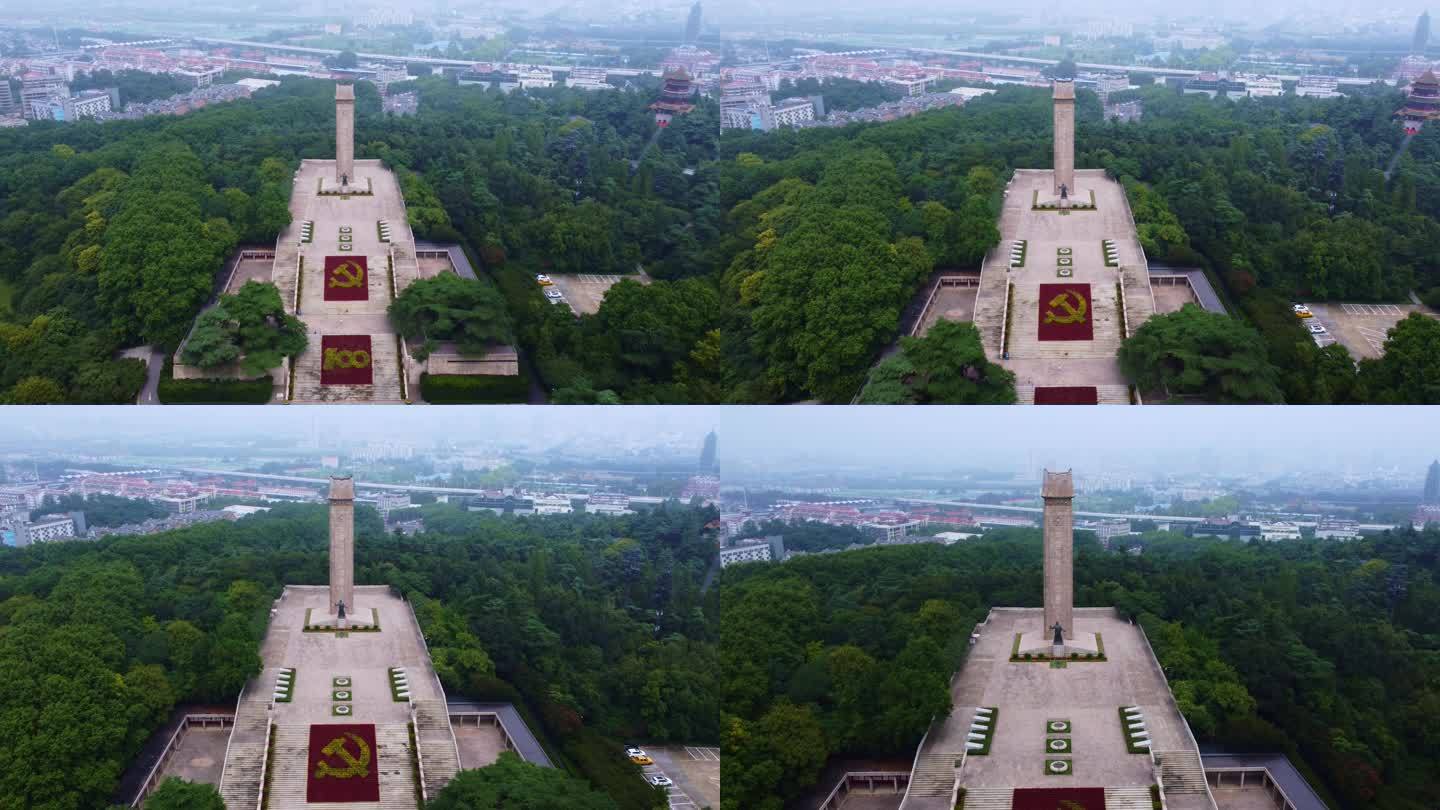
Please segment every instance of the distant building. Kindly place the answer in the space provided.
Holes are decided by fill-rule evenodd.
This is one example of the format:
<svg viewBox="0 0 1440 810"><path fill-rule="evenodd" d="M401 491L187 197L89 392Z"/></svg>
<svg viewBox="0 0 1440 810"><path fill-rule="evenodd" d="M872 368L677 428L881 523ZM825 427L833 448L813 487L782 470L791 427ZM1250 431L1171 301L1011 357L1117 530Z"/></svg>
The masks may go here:
<svg viewBox="0 0 1440 810"><path fill-rule="evenodd" d="M681 68L666 69L662 77L662 85L660 97L648 107L655 113L655 120L658 126L666 127L674 116L687 114L694 109L694 105L690 100L695 90L692 78L682 66Z"/></svg>
<svg viewBox="0 0 1440 810"><path fill-rule="evenodd" d="M719 553L721 568L741 563L758 562L767 562L772 560L771 547L768 542L760 540L745 541L729 548L722 548Z"/></svg>
<svg viewBox="0 0 1440 810"><path fill-rule="evenodd" d="M1203 523L1193 525L1190 530L1190 536L1200 538L1216 538L1243 541L1247 541L1261 538L1263 533L1259 526L1252 524L1238 522L1216 521L1207 521Z"/></svg>
<svg viewBox="0 0 1440 810"><path fill-rule="evenodd" d="M388 519L391 512L406 509L412 506L410 494L401 492L382 492L376 496L376 505L383 518Z"/></svg>
<svg viewBox="0 0 1440 810"><path fill-rule="evenodd" d="M692 45L698 41L702 25L702 9L701 2L697 0L691 7L688 14L684 36L684 43L688 45Z"/></svg>
<svg viewBox="0 0 1440 810"><path fill-rule="evenodd" d="M69 85L62 76L33 73L23 76L21 82L21 100L24 117L31 119L48 117L49 103L53 98L69 98ZM37 107L44 107L47 112L44 117L37 113Z"/></svg>
<svg viewBox="0 0 1440 810"><path fill-rule="evenodd" d="M796 127L806 122L816 120L814 104L807 98L796 97L784 99L775 103L769 112L769 125L766 129L773 129L779 127Z"/></svg>
<svg viewBox="0 0 1440 810"><path fill-rule="evenodd" d="M1112 120L1127 123L1139 121L1143 116L1143 102L1137 99L1125 102L1103 104L1103 113L1106 120Z"/></svg>
<svg viewBox="0 0 1440 810"><path fill-rule="evenodd" d="M189 81L196 87L204 87L209 86L224 73L223 68L216 67L212 68L184 68L176 70L174 74Z"/></svg>
<svg viewBox="0 0 1440 810"><path fill-rule="evenodd" d="M1430 33L1430 17L1427 10L1423 12L1418 18L1412 41L1411 54L1423 55L1427 47Z"/></svg>
<svg viewBox="0 0 1440 810"><path fill-rule="evenodd" d="M263 507L243 505L232 505L224 507L221 511L231 519L236 519L270 511L270 507Z"/></svg>
<svg viewBox="0 0 1440 810"><path fill-rule="evenodd" d="M1426 504L1440 504L1440 460L1436 460L1429 466L1424 487L1422 502Z"/></svg>
<svg viewBox="0 0 1440 810"><path fill-rule="evenodd" d="M172 514L188 514L196 511L201 503L208 499L206 495L197 495L183 496L158 496L151 499L154 503L162 506Z"/></svg>
<svg viewBox="0 0 1440 810"><path fill-rule="evenodd" d="M916 96L924 94L934 81L930 78L924 77L906 78L902 77L886 77L883 83L904 90L906 96Z"/></svg>
<svg viewBox="0 0 1440 810"><path fill-rule="evenodd" d="M12 90L8 77L0 76L0 116L8 116L13 114L19 110L19 102Z"/></svg>
<svg viewBox="0 0 1440 810"><path fill-rule="evenodd" d="M536 514L565 514L573 511L573 506L569 497L565 495L544 495L533 498L533 509Z"/></svg>
<svg viewBox="0 0 1440 810"><path fill-rule="evenodd" d="M1242 79L1246 89L1246 94L1250 97L1278 97L1284 94L1282 82L1277 78L1266 76L1247 76Z"/></svg>
<svg viewBox="0 0 1440 810"><path fill-rule="evenodd" d="M706 436L703 444L699 462L699 470L706 473L718 471L717 450L717 434L713 429Z"/></svg>
<svg viewBox="0 0 1440 810"><path fill-rule="evenodd" d="M1395 117L1401 120L1403 126L1408 133L1418 133L1425 123L1440 118L1440 82L1432 71L1428 70L1410 85L1406 103L1395 113Z"/></svg>
<svg viewBox="0 0 1440 810"><path fill-rule="evenodd" d="M1338 90L1338 80L1335 76L1313 75L1300 76L1295 89L1296 95L1304 97L1333 98L1342 95Z"/></svg>
<svg viewBox="0 0 1440 810"><path fill-rule="evenodd" d="M78 513L61 515L48 515L32 523L21 523L16 526L16 546L22 548L41 542L61 541L77 538L77 520L75 515L80 515L80 521L83 526L83 516Z"/></svg>
<svg viewBox="0 0 1440 810"><path fill-rule="evenodd" d="M97 90L84 92L74 97L53 97L46 102L34 102L32 118L36 120L74 121L97 117L112 110L112 95L105 91Z"/></svg>
<svg viewBox="0 0 1440 810"><path fill-rule="evenodd" d="M615 515L629 513L629 496L617 493L593 493L588 498L586 504L586 512L590 513Z"/></svg>

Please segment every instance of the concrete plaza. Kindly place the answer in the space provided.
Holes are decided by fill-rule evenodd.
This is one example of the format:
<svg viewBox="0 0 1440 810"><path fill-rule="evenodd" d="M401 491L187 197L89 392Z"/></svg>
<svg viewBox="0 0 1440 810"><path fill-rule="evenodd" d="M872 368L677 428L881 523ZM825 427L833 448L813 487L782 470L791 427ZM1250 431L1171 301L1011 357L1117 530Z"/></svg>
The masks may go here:
<svg viewBox="0 0 1440 810"><path fill-rule="evenodd" d="M1017 634L1041 630L1043 611L1037 608L993 608L961 669L952 681L953 713L933 723L917 756L905 810L949 810L950 788L957 776L978 807L1007 806L1014 788L1103 787L1117 808L1149 803L1147 790L1157 779L1149 754L1129 754L1118 714L1123 705L1140 707L1165 779L1167 801L1174 810L1215 810L1206 792L1199 757L1161 671L1138 627L1119 617L1112 608L1077 608L1073 611L1075 632L1099 634L1108 661L1068 661L1062 669L1045 662L1010 662ZM994 737L987 755L966 755L965 742L977 707L997 708ZM1053 735L1070 738L1072 774L1056 776L1044 772L1047 739ZM1069 734L1052 734L1046 729L1050 720L1067 720L1072 725ZM954 767L964 757L963 769Z"/></svg>
<svg viewBox="0 0 1440 810"><path fill-rule="evenodd" d="M985 259L973 316L988 357L1015 373L1022 403L1032 401L1035 386L1096 386L1103 402L1128 402L1128 393L1115 356L1122 341L1156 311L1145 259L1122 187L1099 170L1076 171L1077 194L1072 199L1081 204L1094 200L1094 210L1036 210L1034 202L1050 197L1054 174L1049 170L1017 170L1006 190L999 226L1001 242ZM1089 317L1094 327L1091 340L1041 341L1039 337L1039 285L1070 282L1090 285ZM1026 242L1024 266L1011 268L1010 247L1016 241ZM1113 241L1118 257L1118 266L1107 266L1102 241ZM1061 248L1068 250L1070 276L1062 277L1058 273ZM1124 316L1118 298L1123 288Z"/></svg>

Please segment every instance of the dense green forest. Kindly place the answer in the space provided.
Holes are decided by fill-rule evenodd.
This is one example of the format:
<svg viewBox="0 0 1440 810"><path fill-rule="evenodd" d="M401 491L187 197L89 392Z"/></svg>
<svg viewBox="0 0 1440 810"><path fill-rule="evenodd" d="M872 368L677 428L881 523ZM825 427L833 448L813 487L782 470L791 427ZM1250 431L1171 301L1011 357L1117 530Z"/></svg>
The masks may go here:
<svg viewBox="0 0 1440 810"><path fill-rule="evenodd" d="M477 699L514 701L556 762L606 793L620 810L654 810L658 797L621 753L622 743L644 741L713 744L718 738L718 594L700 591L715 548L707 527L715 512L672 502L638 515L504 518L439 504L424 507L429 531L416 537L387 534L373 509L357 511L357 583L392 585L412 599L447 694ZM258 648L271 602L285 583L322 583L326 577L326 510L321 506L281 505L262 515L147 536L0 550L0 676L9 687L0 695L0 731L10 743L0 747L0 807L85 808L105 805L125 765L178 701L233 702L247 678L259 671Z"/></svg>
<svg viewBox="0 0 1440 810"><path fill-rule="evenodd" d="M87 498L79 495L70 495L49 499L40 507L32 512L32 517L47 514L79 511L85 514L88 525L109 527L142 523L147 519L164 517L169 513L164 507L143 499L134 499L102 494L94 494Z"/></svg>
<svg viewBox="0 0 1440 810"><path fill-rule="evenodd" d="M1424 531L1402 530L1351 542L1231 543L1159 533L1146 536L1142 556L1104 551L1093 539L1077 534L1075 567L1076 605L1115 606L1144 627L1196 737L1243 751L1284 751L1333 805L1346 809L1425 810L1440 793L1440 733L1433 719L1440 711L1440 535L1434 526ZM1041 599L1041 545L1036 530L1009 530L956 546L921 545L877 548L727 569L721 579L724 716L723 807L767 810L812 785L829 754L911 756L932 713L949 710L948 678L963 656L965 636L992 606L1035 606Z"/></svg>
<svg viewBox="0 0 1440 810"><path fill-rule="evenodd" d="M381 159L397 171L417 237L463 240L472 256L503 293L516 334L559 399L593 400L603 392L628 401L685 401L715 398L718 293L703 277L713 266L719 219L715 148L718 109L706 101L656 135L649 89L596 93L559 88L511 93L424 79L414 82L424 100L416 117L385 116L372 85L358 85L356 157ZM118 348L146 344L174 348L211 294L224 259L238 243L271 243L287 222L291 176L299 160L333 153L333 83L289 78L251 99L207 107L183 116L108 123L44 123L0 132L0 399L24 403L132 401L144 377L139 362L111 360ZM535 272L631 273L641 266L655 282L620 286L597 315L577 319L544 301L532 278Z"/></svg>
<svg viewBox="0 0 1440 810"><path fill-rule="evenodd" d="M883 103L898 100L906 95L906 91L897 87L883 83L840 78L830 78L822 81L816 78L805 78L798 81L783 79L774 95L776 99L797 96L808 97L818 95L823 96L825 110L848 111L877 106Z"/></svg>
<svg viewBox="0 0 1440 810"><path fill-rule="evenodd" d="M1440 275L1440 130L1430 127L1414 138L1389 181L1382 174L1405 135L1391 117L1400 94L1380 92L1327 100L1292 97L1234 102L1154 87L1144 88L1145 119L1133 125L1103 121L1097 96L1082 91L1077 107L1077 166L1104 168L1125 185L1149 261L1205 268L1236 310L1235 327L1254 331L1185 347L1150 364L1163 377L1165 361L1184 366L1202 381L1175 394L1217 397L1217 401L1358 402L1440 402L1440 377L1425 357L1440 355L1440 330L1409 322L1390 359L1364 362L1358 373L1343 347L1318 348L1289 311L1289 300L1404 301L1411 290L1433 300ZM726 213L723 250L729 318L723 331L738 399L780 401L810 397L848 401L878 354L896 335L901 310L933 267L975 265L996 239L993 196L1013 168L1050 165L1051 101L1042 89L1003 88L960 109L940 110L896 122L766 133L728 133L722 140L721 204ZM1275 384L1239 390L1211 377L1258 363ZM891 386L881 401L931 401L924 394ZM1250 341L1250 356L1230 357L1229 344Z"/></svg>

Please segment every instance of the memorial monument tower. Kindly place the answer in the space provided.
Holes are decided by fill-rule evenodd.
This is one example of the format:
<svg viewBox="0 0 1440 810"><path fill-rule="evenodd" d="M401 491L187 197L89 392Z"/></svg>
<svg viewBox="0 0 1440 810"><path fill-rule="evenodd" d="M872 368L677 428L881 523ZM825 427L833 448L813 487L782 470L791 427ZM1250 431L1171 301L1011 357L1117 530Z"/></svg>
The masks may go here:
<svg viewBox="0 0 1440 810"><path fill-rule="evenodd" d="M336 168L335 181L342 189L354 185L354 108L355 98L353 84L337 83L336 88Z"/></svg>
<svg viewBox="0 0 1440 810"><path fill-rule="evenodd" d="M339 616L340 606L343 603L346 618L354 615L354 482L350 476L331 477L329 496L329 529L330 533L329 552L329 611L332 616Z"/></svg>
<svg viewBox="0 0 1440 810"><path fill-rule="evenodd" d="M1058 624L1063 639L1074 639L1073 612L1073 506L1074 489L1071 471L1051 472L1046 470L1042 484L1043 522L1044 634L1051 635Z"/></svg>
<svg viewBox="0 0 1440 810"><path fill-rule="evenodd" d="M1074 145L1075 89L1073 79L1054 79L1053 88L1053 118L1054 126L1053 149L1053 172L1054 176L1053 191L1056 197L1062 196L1062 186L1067 196L1074 197L1076 192L1074 173Z"/></svg>

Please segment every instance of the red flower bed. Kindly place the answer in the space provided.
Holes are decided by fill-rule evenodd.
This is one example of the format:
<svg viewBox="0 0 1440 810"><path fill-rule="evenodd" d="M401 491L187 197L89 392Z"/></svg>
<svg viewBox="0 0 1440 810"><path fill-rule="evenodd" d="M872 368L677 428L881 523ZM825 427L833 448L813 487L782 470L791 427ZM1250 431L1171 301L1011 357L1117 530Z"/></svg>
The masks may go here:
<svg viewBox="0 0 1440 810"><path fill-rule="evenodd" d="M1088 283L1066 283L1062 284L1040 284L1038 339L1044 341L1072 341L1093 339L1093 304Z"/></svg>
<svg viewBox="0 0 1440 810"><path fill-rule="evenodd" d="M321 385L368 385L373 383L373 362L371 352L371 337L367 335L327 335L322 337L321 346L322 350Z"/></svg>
<svg viewBox="0 0 1440 810"><path fill-rule="evenodd" d="M374 802L379 800L379 765L374 724L325 724L310 726L307 772L306 802Z"/></svg>
<svg viewBox="0 0 1440 810"><path fill-rule="evenodd" d="M326 256L324 264L324 301L361 301L368 300L368 268L366 256Z"/></svg>
<svg viewBox="0 0 1440 810"><path fill-rule="evenodd" d="M1038 405L1094 405L1098 403L1098 395L1096 387L1078 386L1054 386L1050 387L1035 387L1034 402Z"/></svg>
<svg viewBox="0 0 1440 810"><path fill-rule="evenodd" d="M1067 810L1104 810L1106 806L1104 788L1018 788L1013 791L1012 810L1056 810L1060 808Z"/></svg>

